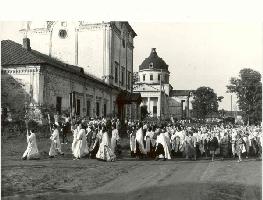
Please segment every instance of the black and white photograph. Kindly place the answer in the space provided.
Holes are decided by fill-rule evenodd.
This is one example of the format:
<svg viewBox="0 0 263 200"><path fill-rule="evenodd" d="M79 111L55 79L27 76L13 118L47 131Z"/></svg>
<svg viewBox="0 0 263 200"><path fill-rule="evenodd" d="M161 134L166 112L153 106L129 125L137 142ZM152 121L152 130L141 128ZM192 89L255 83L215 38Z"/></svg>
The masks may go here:
<svg viewBox="0 0 263 200"><path fill-rule="evenodd" d="M1 199L46 199L135 200L225 200L262 200L262 77L263 55L263 21L173 20L145 20L120 18L116 20L104 19L95 20L83 17L83 19L42 19L0 20L1 58Z"/></svg>

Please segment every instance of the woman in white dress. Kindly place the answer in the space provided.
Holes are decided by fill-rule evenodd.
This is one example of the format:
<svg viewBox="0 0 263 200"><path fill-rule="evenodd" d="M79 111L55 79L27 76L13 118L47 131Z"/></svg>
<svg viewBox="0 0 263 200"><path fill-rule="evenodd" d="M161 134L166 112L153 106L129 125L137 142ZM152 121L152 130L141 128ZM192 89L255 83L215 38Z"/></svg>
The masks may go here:
<svg viewBox="0 0 263 200"><path fill-rule="evenodd" d="M77 159L79 159L88 155L89 151L86 138L86 134L85 129L81 123L79 123L78 127L74 131L74 137L72 145L72 149L74 157Z"/></svg>
<svg viewBox="0 0 263 200"><path fill-rule="evenodd" d="M110 147L110 140L106 128L105 124L102 124L102 138L99 147L99 149L96 155L96 158L100 160L109 161L114 161L116 160L116 156Z"/></svg>
<svg viewBox="0 0 263 200"><path fill-rule="evenodd" d="M143 132L143 126L141 122L140 122L138 126L138 129L136 133L135 140L135 155L136 157L141 159L146 155L146 151L144 147Z"/></svg>
<svg viewBox="0 0 263 200"><path fill-rule="evenodd" d="M72 132L73 132L73 136L72 149L72 153L75 158L79 157L78 156L77 153L76 149L77 150L76 146L77 144L77 139L78 131L78 127L75 123L75 125L73 125Z"/></svg>
<svg viewBox="0 0 263 200"><path fill-rule="evenodd" d="M78 136L77 138L79 142L80 140L79 145L79 147L80 151L79 149L80 155L79 153L80 157L79 155L80 158L87 156L89 154L89 150L87 142L86 133L85 128L83 124L80 124L79 127L79 131Z"/></svg>
<svg viewBox="0 0 263 200"><path fill-rule="evenodd" d="M171 159L169 148L167 144L167 139L165 135L164 134L165 131L163 130L159 131L158 129L156 144L156 148L155 153L156 157L155 160L158 160L159 158L163 158L164 162L167 159Z"/></svg>
<svg viewBox="0 0 263 200"><path fill-rule="evenodd" d="M36 141L36 136L34 132L34 130L30 130L30 136L27 129L27 148L22 157L23 160L40 159L40 157Z"/></svg>
<svg viewBox="0 0 263 200"><path fill-rule="evenodd" d="M115 155L117 151L117 141L118 143L120 139L118 130L116 126L116 123L113 123L112 126L113 130L112 131L111 144L111 148L114 153Z"/></svg>
<svg viewBox="0 0 263 200"><path fill-rule="evenodd" d="M53 130L54 130L50 138L51 142L51 145L49 153L49 157L52 158L58 155L58 153L62 155L64 155L64 154L61 150L61 145L60 141L58 128L56 124L53 125Z"/></svg>

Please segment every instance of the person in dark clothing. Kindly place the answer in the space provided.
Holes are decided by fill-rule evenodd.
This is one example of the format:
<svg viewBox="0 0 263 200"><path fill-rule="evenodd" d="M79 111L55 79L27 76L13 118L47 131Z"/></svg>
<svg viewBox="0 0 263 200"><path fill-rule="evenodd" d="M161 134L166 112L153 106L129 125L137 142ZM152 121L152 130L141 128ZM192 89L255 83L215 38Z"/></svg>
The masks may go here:
<svg viewBox="0 0 263 200"><path fill-rule="evenodd" d="M89 154L89 158L94 159L96 159L96 155L99 149L99 146L100 142L97 138L96 141L95 141L93 149L91 150Z"/></svg>
<svg viewBox="0 0 263 200"><path fill-rule="evenodd" d="M69 142L67 138L67 136L70 132L71 130L71 126L69 121L67 121L63 124L62 131L62 143L68 144L67 143Z"/></svg>
<svg viewBox="0 0 263 200"><path fill-rule="evenodd" d="M159 155L165 155L164 149L162 144L158 143L156 147L155 154L156 157L155 160L158 160L159 158L158 159Z"/></svg>
<svg viewBox="0 0 263 200"><path fill-rule="evenodd" d="M214 136L209 140L208 145L208 147L210 151L210 153L212 156L212 161L213 163L214 159L215 152L218 147L218 141L216 137Z"/></svg>

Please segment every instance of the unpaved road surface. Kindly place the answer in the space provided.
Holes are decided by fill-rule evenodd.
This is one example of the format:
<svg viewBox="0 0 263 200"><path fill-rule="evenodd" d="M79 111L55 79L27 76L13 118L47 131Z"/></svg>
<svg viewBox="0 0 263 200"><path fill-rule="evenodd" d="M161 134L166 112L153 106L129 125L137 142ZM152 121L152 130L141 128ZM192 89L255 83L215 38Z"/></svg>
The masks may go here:
<svg viewBox="0 0 263 200"><path fill-rule="evenodd" d="M77 161L73 160L70 154L54 159L48 159L46 155L42 152L42 159L37 161L23 161L19 160L21 152L19 153L17 149L19 145L7 146L4 143L5 148L10 148L8 152L2 145L2 199L61 199L65 200L86 199L94 200L99 199L115 200L124 199L141 199L145 200L156 199L175 199L182 200L186 199L201 200L215 200L232 199L237 200L241 199L256 200L260 200L262 196L261 186L262 174L262 166L261 162L254 159L249 159L239 163L233 160L218 161L212 162L207 160L189 161L182 159L177 159L169 161L135 160L127 157L114 162L110 163L87 159Z"/></svg>

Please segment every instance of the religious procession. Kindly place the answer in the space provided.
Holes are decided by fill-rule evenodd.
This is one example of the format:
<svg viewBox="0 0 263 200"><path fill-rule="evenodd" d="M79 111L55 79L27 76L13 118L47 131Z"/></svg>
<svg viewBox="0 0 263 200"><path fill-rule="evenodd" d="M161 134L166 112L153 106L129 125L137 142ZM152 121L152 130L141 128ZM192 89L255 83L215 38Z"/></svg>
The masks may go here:
<svg viewBox="0 0 263 200"><path fill-rule="evenodd" d="M217 157L219 160L230 159L237 159L237 162L241 162L243 158L254 157L261 161L262 157L262 147L263 143L262 130L262 126L251 126L224 124L196 124L187 122L187 120L182 120L177 122L165 121L157 123L150 121L125 121L123 126L118 118L110 119L103 118L101 119L85 119L71 120L69 116L61 117L54 115L55 122L50 127L51 132L50 141L49 158L54 158L59 155L64 155L61 149L61 145L71 145L72 154L73 160L84 159L96 159L104 161L115 161L120 158L122 150L121 144L123 138L128 137L130 142L130 157L137 159L148 159L163 160L163 161L180 158L184 158L187 160L208 159L214 161ZM35 129L27 130L27 140L28 146L21 159L40 159L39 151L37 145ZM120 128L125 126L124 133L120 134L124 130Z"/></svg>

